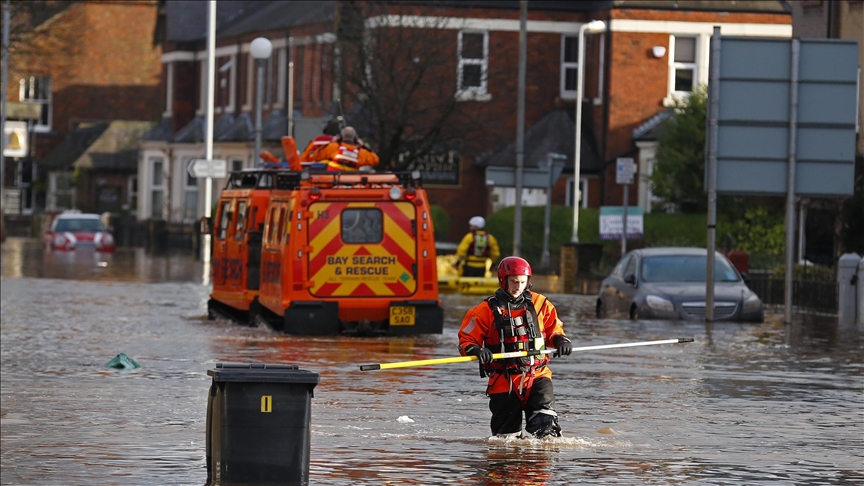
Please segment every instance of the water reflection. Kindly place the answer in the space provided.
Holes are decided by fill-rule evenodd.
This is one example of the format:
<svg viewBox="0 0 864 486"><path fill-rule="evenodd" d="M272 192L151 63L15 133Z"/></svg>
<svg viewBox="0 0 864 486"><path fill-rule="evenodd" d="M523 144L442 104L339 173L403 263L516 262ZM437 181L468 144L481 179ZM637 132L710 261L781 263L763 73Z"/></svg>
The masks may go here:
<svg viewBox="0 0 864 486"><path fill-rule="evenodd" d="M142 248L117 248L114 253L101 253L79 248L74 251L52 251L44 249L40 240L19 238L9 238L2 244L2 275L8 277L56 278L64 279L157 282L175 281L205 283L209 283L209 266L197 260L188 252L177 252L154 255L148 253Z"/></svg>
<svg viewBox="0 0 864 486"><path fill-rule="evenodd" d="M502 441L488 438L489 414L484 382L473 363L360 373L358 365L455 356L459 322L467 309L481 300L481 296L443 295L445 326L441 335L400 338L297 337L205 317L209 288L204 265L189 255L152 255L122 248L108 260L85 254L47 255L38 243L11 238L2 245L0 444L2 484L119 484L202 485L207 479L204 447L209 370L218 362L296 364L321 375L312 402L310 484L332 486L366 484L693 484L864 484L864 424L861 419L864 373L861 333L838 330L830 317L797 316L790 327L775 313L763 324L594 319L592 296L550 295L577 346L691 337L695 343L582 352L552 362L555 392L565 436L559 439ZM102 365L122 351L142 366L135 370L108 370Z"/></svg>

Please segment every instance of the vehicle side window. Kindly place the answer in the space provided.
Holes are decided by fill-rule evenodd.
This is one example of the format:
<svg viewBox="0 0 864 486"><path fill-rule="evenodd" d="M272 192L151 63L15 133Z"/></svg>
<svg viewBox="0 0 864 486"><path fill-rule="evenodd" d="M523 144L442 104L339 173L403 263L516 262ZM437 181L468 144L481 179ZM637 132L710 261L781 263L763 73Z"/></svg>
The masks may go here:
<svg viewBox="0 0 864 486"><path fill-rule="evenodd" d="M344 243L380 243L383 239L383 219L381 209L373 208L364 208L360 209L347 209L342 212L341 219L341 225L342 239Z"/></svg>
<svg viewBox="0 0 864 486"><path fill-rule="evenodd" d="M627 265L632 257L632 255L622 258L616 266L613 272L614 275L620 278L623 278L625 269Z"/></svg>
<svg viewBox="0 0 864 486"><path fill-rule="evenodd" d="M293 204L293 200L290 200L286 209L286 221L284 233L284 244L288 246L290 239L292 220L291 218L292 214L292 210L291 208Z"/></svg>
<svg viewBox="0 0 864 486"><path fill-rule="evenodd" d="M267 234L267 242L270 244L276 243L276 238L277 234L276 230L279 224L279 219L277 209L276 207L272 207L270 211L269 223Z"/></svg>
<svg viewBox="0 0 864 486"><path fill-rule="evenodd" d="M247 213L246 201L239 201L237 209L237 220L235 228L235 240L242 240L245 228Z"/></svg>
<svg viewBox="0 0 864 486"><path fill-rule="evenodd" d="M217 234L217 238L221 240L225 239L227 234L228 226L230 223L232 215L230 211L231 201L224 201L221 206L220 213L219 224Z"/></svg>
<svg viewBox="0 0 864 486"><path fill-rule="evenodd" d="M276 243L282 244L283 236L285 232L286 220L285 208L281 207L279 210L279 226L278 231L275 236Z"/></svg>
<svg viewBox="0 0 864 486"><path fill-rule="evenodd" d="M631 275L635 275L636 271L636 264L637 258L633 257L632 256L626 266L624 273L624 278L625 278Z"/></svg>

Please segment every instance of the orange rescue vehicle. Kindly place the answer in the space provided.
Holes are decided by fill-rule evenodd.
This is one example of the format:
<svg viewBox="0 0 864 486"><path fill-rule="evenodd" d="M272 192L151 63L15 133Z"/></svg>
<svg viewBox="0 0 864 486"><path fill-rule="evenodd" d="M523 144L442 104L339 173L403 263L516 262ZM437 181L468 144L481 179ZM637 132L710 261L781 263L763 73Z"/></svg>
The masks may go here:
<svg viewBox="0 0 864 486"><path fill-rule="evenodd" d="M309 335L355 334L360 335L411 335L443 332L443 312L438 294L437 266L430 207L418 173L260 171L254 188L229 188L223 191L217 211L214 233L214 289L210 303L211 314L239 315L239 319L262 320L288 334ZM258 276L254 275L256 231L258 240ZM217 280L217 263L227 266L222 280ZM231 243L254 240L252 244ZM221 263L222 255L227 257L228 263Z"/></svg>

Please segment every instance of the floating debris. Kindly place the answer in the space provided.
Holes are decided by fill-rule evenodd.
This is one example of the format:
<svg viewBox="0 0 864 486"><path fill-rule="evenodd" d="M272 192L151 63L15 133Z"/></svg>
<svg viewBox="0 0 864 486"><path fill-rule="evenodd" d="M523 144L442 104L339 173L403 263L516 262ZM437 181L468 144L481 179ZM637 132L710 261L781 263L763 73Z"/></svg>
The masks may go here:
<svg viewBox="0 0 864 486"><path fill-rule="evenodd" d="M416 422L414 420L407 416L401 416L397 418L397 422L402 423L412 423Z"/></svg>
<svg viewBox="0 0 864 486"><path fill-rule="evenodd" d="M612 429L609 427L605 427L600 429L596 432L603 434L615 434L616 432Z"/></svg>
<svg viewBox="0 0 864 486"><path fill-rule="evenodd" d="M125 354L125 353L121 353L105 364L105 367L117 369L135 369L140 368L137 362L130 358Z"/></svg>

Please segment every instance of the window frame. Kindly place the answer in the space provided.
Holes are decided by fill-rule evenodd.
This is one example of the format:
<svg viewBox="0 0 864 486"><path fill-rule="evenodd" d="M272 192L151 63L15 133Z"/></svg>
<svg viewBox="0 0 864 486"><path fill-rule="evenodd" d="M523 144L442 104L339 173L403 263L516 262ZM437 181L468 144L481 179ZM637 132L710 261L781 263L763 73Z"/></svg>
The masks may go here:
<svg viewBox="0 0 864 486"><path fill-rule="evenodd" d="M669 70L668 88L667 91L670 98L682 98L689 97L698 85L699 79L701 59L701 36L697 34L681 35L672 34L669 38L669 50L668 54ZM678 38L694 39L694 62L675 62L676 42ZM676 91L676 74L679 69L683 70L687 69L692 70L693 74L691 89L690 91Z"/></svg>
<svg viewBox="0 0 864 486"><path fill-rule="evenodd" d="M185 170L185 176L183 179L183 204L182 208L183 214L183 220L187 222L196 221L198 218L200 199L199 179L194 177ZM189 196L194 193L195 197L195 201L194 208L191 208L191 212L195 214L190 215ZM183 160L183 167L188 167L189 162L194 158L190 157ZM190 184L190 181L194 181L195 182Z"/></svg>
<svg viewBox="0 0 864 486"><path fill-rule="evenodd" d="M21 78L19 82L19 101L24 102L39 103L41 108L40 113L40 118L32 123L32 130L37 133L43 133L50 132L53 120L53 81L50 75L30 75ZM36 93L37 86L42 93ZM45 120L43 124L43 112ZM35 82L39 80L38 84Z"/></svg>
<svg viewBox="0 0 864 486"><path fill-rule="evenodd" d="M150 156L148 160L150 171L150 191L149 195L150 211L150 218L165 219L165 206L166 180L165 165L166 161L165 157L159 156ZM156 192L161 193L161 207L157 216L154 196ZM156 184L154 177L157 172L156 168L159 164L160 183Z"/></svg>
<svg viewBox="0 0 864 486"><path fill-rule="evenodd" d="M577 83L578 85L578 75L579 66L578 59L578 35L566 34L561 34L561 40L560 63L560 87L559 85L560 97L563 99L570 99L575 100L577 96L578 87L573 90L566 90L566 79L567 69L576 69ZM566 61L566 43L568 38L575 38L577 41L576 49L577 49L577 61Z"/></svg>
<svg viewBox="0 0 864 486"><path fill-rule="evenodd" d="M490 97L488 93L489 39L489 31L472 29L465 29L458 32L457 51L457 69L456 78L457 97L461 100L489 101ZM462 58L463 39L463 34L479 34L483 36L483 57L480 59L466 59ZM465 65L479 65L481 69L480 86L463 86L463 71Z"/></svg>
<svg viewBox="0 0 864 486"><path fill-rule="evenodd" d="M127 180L127 202L128 210L133 214L137 214L137 208L139 189L138 178L138 174L129 176Z"/></svg>

